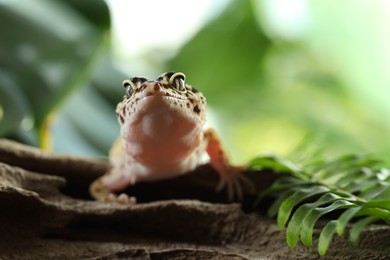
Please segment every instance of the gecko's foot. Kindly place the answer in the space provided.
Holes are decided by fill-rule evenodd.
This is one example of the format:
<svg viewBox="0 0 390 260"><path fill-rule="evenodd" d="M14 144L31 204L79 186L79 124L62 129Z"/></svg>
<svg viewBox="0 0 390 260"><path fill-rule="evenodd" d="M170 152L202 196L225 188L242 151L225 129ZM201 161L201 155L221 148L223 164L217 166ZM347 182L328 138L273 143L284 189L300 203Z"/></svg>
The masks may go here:
<svg viewBox="0 0 390 260"><path fill-rule="evenodd" d="M90 189L90 193L92 197L99 201L115 203L133 205L137 203L136 198L132 196L129 197L127 194L122 193L119 195L117 195L112 192L106 187L105 187L102 182L100 178L91 184Z"/></svg>
<svg viewBox="0 0 390 260"><path fill-rule="evenodd" d="M246 176L243 173L246 167L244 166L229 166L224 169L224 171L220 173L220 179L216 189L217 193L221 191L226 187L227 190L228 200L232 201L236 198L241 201L244 197L244 190L251 191L255 191L255 186L251 180Z"/></svg>
<svg viewBox="0 0 390 260"><path fill-rule="evenodd" d="M112 193L111 193L103 200L106 202L116 202L114 203L124 204L133 205L137 203L136 198L132 196L130 198L127 194L123 193L119 194L118 196Z"/></svg>

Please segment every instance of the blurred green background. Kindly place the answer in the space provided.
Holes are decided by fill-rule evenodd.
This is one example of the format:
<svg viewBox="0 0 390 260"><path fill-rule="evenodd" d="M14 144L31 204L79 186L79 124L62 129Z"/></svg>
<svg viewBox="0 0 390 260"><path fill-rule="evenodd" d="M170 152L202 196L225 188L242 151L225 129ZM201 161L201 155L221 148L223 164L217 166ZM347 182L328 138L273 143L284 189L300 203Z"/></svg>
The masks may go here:
<svg viewBox="0 0 390 260"><path fill-rule="evenodd" d="M260 153L268 151L288 156L307 136L322 136L321 144L330 155L347 152L374 153L385 160L390 152L389 84L390 80L390 3L386 1L344 0L252 0L146 1L52 0L1 0L0 5L0 136L35 145L52 146L55 152L104 158L119 131L114 110L123 95L122 81L132 76L155 78L164 71L174 70L185 72L188 82L205 94L209 107L208 124L217 129L236 162L243 162ZM51 137L53 143L42 143L42 135Z"/></svg>

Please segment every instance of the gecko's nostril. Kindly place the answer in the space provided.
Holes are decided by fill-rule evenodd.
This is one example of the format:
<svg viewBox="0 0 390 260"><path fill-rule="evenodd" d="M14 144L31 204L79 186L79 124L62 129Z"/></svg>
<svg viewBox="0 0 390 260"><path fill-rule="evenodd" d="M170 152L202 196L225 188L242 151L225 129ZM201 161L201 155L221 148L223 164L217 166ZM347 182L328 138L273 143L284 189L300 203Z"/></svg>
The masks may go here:
<svg viewBox="0 0 390 260"><path fill-rule="evenodd" d="M162 86L161 85L160 83L156 82L154 85L154 91L160 91Z"/></svg>

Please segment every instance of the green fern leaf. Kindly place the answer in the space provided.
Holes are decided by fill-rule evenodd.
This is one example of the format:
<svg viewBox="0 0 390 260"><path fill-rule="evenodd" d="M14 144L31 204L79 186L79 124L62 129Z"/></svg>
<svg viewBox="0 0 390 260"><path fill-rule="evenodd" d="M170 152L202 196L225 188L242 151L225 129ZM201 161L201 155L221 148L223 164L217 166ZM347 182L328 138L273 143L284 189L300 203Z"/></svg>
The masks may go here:
<svg viewBox="0 0 390 260"><path fill-rule="evenodd" d="M299 179L291 177L286 177L276 180L272 185L272 186L262 193L254 203L255 207L259 205L260 201L265 197L271 194L275 193L279 191L284 191L299 185L305 184L305 182Z"/></svg>
<svg viewBox="0 0 390 260"><path fill-rule="evenodd" d="M385 183L381 182L365 187L361 194L360 193L360 197L365 198L363 199L369 200L379 196L387 189L389 189L390 182L389 180L389 183Z"/></svg>
<svg viewBox="0 0 390 260"><path fill-rule="evenodd" d="M350 239L352 243L356 246L357 246L359 241L358 239L361 233L367 225L368 225L379 220L381 218L374 216L369 216L359 221L355 224L353 226L350 231Z"/></svg>
<svg viewBox="0 0 390 260"><path fill-rule="evenodd" d="M351 182L350 184L344 186L341 186L342 189L350 193L360 193L360 191L366 187L373 185L379 181L375 180L371 180L359 179L361 180Z"/></svg>
<svg viewBox="0 0 390 260"><path fill-rule="evenodd" d="M275 155L269 155L265 156L260 156L253 159L248 164L251 169L257 169L255 170L266 169L271 169L275 171L287 172L292 173L296 173L296 174L300 172L298 167L289 161Z"/></svg>
<svg viewBox="0 0 390 260"><path fill-rule="evenodd" d="M373 197L370 199L375 200L389 200L390 198L390 183L389 183L385 185L387 187L385 187Z"/></svg>
<svg viewBox="0 0 390 260"><path fill-rule="evenodd" d="M390 210L390 199L386 200L378 200L368 201L365 205L365 206L370 207L381 207L379 208Z"/></svg>
<svg viewBox="0 0 390 260"><path fill-rule="evenodd" d="M288 190L282 193L281 193L268 210L267 212L267 216L271 218L277 216L281 205L284 201L294 193L294 190ZM284 227L284 225L280 226L278 224L279 229L283 229Z"/></svg>
<svg viewBox="0 0 390 260"><path fill-rule="evenodd" d="M368 173L366 172L364 172L363 169L356 169L358 170L343 172L342 176L339 177L341 178L337 180L337 184L341 187L344 187L352 182L353 182L360 179ZM367 179L369 179L375 177L375 175L372 176Z"/></svg>
<svg viewBox="0 0 390 260"><path fill-rule="evenodd" d="M286 176L279 179L266 191L260 196L258 201L266 196L277 196L277 198L268 210L268 216L277 217L278 228L283 228L287 225L286 236L287 243L291 248L295 247L300 239L305 246L312 246L314 228L319 219L329 213L342 211L338 218L329 221L323 228L320 234L318 245L318 251L320 255L324 255L328 249L334 234L342 235L350 222L357 217L363 217L360 221L356 222L350 231L350 239L354 244L358 243L359 235L366 226L379 220L390 223L390 171L386 169L380 169L378 165L380 161L365 155L352 155L342 156L332 160L321 159L302 164L303 169L286 160L275 156L259 157L252 161L252 165L257 169L270 169Z"/></svg>
<svg viewBox="0 0 390 260"><path fill-rule="evenodd" d="M347 155L339 158L333 161L329 161L329 165L324 164L323 172L318 176L323 179L327 179L335 175L345 174L352 171L357 169L361 169L362 167L366 167L371 168L380 163L380 161L369 157L370 156L358 155Z"/></svg>
<svg viewBox="0 0 390 260"><path fill-rule="evenodd" d="M316 185L318 186L314 186L307 188L303 188L293 193L293 194L283 201L279 208L277 221L278 225L279 228L283 228L287 222L289 218L294 207L306 199L314 196L323 194L330 191L328 187L320 186Z"/></svg>
<svg viewBox="0 0 390 260"><path fill-rule="evenodd" d="M326 204L332 203L343 198L339 196L331 193L327 193L322 196L315 202L311 203L307 203L301 206L296 210L291 219L287 227L286 236L287 242L290 247L295 247L299 240L300 232L302 227L303 221L313 208Z"/></svg>
<svg viewBox="0 0 390 260"><path fill-rule="evenodd" d="M321 232L319 237L318 246L318 251L321 256L324 256L326 253L328 249L333 236L336 232L337 221L336 220L332 220L327 223Z"/></svg>
<svg viewBox="0 0 390 260"><path fill-rule="evenodd" d="M320 208L312 208L305 217L302 222L302 226L300 231L300 235L302 243L306 246L312 246L312 237L314 226L318 219L322 216L328 213L336 210L342 208L348 208L354 206L354 204L346 200L341 199L336 201L335 201L331 204L328 206Z"/></svg>
<svg viewBox="0 0 390 260"><path fill-rule="evenodd" d="M345 228L349 222L361 209L361 207L354 207L356 208L351 208L342 213L338 219L336 223L336 228L337 234L341 236L344 232Z"/></svg>

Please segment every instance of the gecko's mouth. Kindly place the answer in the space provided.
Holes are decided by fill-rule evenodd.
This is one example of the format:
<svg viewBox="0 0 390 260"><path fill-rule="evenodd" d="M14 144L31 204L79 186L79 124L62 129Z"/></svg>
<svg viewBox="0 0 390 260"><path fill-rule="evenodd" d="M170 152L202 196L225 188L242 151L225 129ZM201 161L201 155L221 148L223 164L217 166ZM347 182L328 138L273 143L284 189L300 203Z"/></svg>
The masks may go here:
<svg viewBox="0 0 390 260"><path fill-rule="evenodd" d="M186 103L189 103L188 99L179 95L170 95L172 94L167 95L163 93L150 93L152 94L147 94L141 97L138 97L132 100L130 104L130 111L137 112L144 112L151 113L152 111L157 113L164 112L172 111L178 109L182 109L190 107L189 104L187 107Z"/></svg>
<svg viewBox="0 0 390 260"><path fill-rule="evenodd" d="M184 113L183 111L190 111L194 109L198 109L199 110L196 104L196 100L191 100L184 91L179 93L172 89L168 88L161 87L160 85L152 85L148 86L140 92L136 93L132 98L127 100L126 105L127 109L131 114L138 113L144 114L151 113L155 113L159 114L164 113L176 113L180 111Z"/></svg>
<svg viewBox="0 0 390 260"><path fill-rule="evenodd" d="M135 101L141 100L149 98L160 98L164 99L166 97L170 99L183 100L187 100L187 97L185 92L178 93L175 89L164 87L161 84L158 83L154 84L146 85L146 87L142 88L140 88L141 92L140 90L137 95L134 97Z"/></svg>
<svg viewBox="0 0 390 260"><path fill-rule="evenodd" d="M132 102L135 106L136 107L141 108L141 110L156 108L164 109L164 107L168 107L173 108L176 106L181 107L187 102L187 100L183 98L178 98L173 96L157 95L148 95L135 100Z"/></svg>

